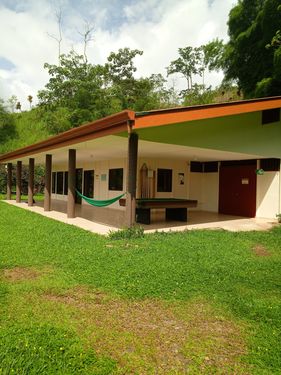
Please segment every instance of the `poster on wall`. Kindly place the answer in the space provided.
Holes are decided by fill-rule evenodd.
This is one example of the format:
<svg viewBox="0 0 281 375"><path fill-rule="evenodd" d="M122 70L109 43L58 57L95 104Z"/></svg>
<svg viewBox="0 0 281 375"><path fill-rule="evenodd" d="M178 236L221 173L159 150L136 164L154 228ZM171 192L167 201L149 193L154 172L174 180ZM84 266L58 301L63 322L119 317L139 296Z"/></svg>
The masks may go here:
<svg viewBox="0 0 281 375"><path fill-rule="evenodd" d="M184 181L185 183L184 178L184 173L178 173L178 181L179 185L184 185Z"/></svg>

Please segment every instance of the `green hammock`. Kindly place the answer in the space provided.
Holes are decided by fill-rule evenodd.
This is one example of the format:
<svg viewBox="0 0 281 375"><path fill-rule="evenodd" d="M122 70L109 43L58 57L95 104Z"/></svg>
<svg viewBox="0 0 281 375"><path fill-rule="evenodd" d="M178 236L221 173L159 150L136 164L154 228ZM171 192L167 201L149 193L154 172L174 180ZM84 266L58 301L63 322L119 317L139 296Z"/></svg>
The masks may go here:
<svg viewBox="0 0 281 375"><path fill-rule="evenodd" d="M76 189L77 194L84 200L91 205L97 207L103 207L108 206L114 203L124 196L127 193L124 193L120 195L117 197L107 200L97 200L87 197L83 195L77 190Z"/></svg>

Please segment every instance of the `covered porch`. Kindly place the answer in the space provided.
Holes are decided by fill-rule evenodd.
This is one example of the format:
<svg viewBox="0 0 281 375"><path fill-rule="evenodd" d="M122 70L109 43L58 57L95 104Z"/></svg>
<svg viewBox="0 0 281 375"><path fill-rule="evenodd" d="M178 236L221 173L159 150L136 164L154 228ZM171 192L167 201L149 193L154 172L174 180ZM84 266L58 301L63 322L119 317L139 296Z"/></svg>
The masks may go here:
<svg viewBox="0 0 281 375"><path fill-rule="evenodd" d="M243 216L274 219L281 207L280 160L279 140L281 136L280 125L281 98L257 100L136 113L126 111L71 130L30 146L0 156L0 163L7 162L7 200L11 198L11 179L12 163L16 165L17 178L16 191L16 203L21 205L21 173L23 164L29 165L28 207L39 210L43 208L33 203L34 185L34 164L45 164L45 197L43 207L45 213L51 212L66 215L67 220L82 219L116 228L134 225L141 207L140 200L183 200L197 203L168 215L169 223L164 220L163 210L149 207L150 230L186 227L205 224L218 228L218 223L240 220ZM93 207L79 198L76 191L96 201L108 202L123 194L126 199L126 205L120 205L118 200L107 207ZM264 123L264 114L271 114L270 110L279 115ZM264 171L260 175L256 171Z"/></svg>
<svg viewBox="0 0 281 375"><path fill-rule="evenodd" d="M150 225L141 224L145 233L152 233L157 231L172 232L189 230L212 229L218 229L232 231L251 231L268 230L277 224L277 219L253 218L248 218L229 215L225 215L213 212L201 211L192 211L189 219L187 223L182 223L178 221L171 221L167 222L164 217L164 213L160 211L154 213L152 221ZM107 224L104 223L104 217L108 218L108 210L110 210L110 214L116 215L116 210L112 209L106 209L104 213L103 221L99 222L93 211L88 205L77 205L77 212L80 214L75 218L69 219L66 214L67 210L67 206L66 202L59 200L53 200L54 210L46 212L43 207L43 202L37 202L32 206L28 206L27 202L23 201L19 204L14 200L6 200L7 203L17 207L31 211L57 221L63 222L97 234L106 235L113 231L120 229L120 226Z"/></svg>

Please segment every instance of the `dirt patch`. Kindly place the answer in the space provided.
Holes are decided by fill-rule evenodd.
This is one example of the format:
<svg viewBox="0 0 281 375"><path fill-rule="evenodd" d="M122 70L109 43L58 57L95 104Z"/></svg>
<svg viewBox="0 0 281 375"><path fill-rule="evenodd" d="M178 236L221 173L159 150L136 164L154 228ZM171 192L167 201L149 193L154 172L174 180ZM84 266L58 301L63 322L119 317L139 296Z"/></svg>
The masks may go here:
<svg viewBox="0 0 281 375"><path fill-rule="evenodd" d="M266 248L266 247L260 244L257 244L253 247L253 251L255 255L262 257L266 257L271 256L271 254Z"/></svg>
<svg viewBox="0 0 281 375"><path fill-rule="evenodd" d="M87 335L91 344L98 354L107 355L117 360L124 373L155 373L159 374L176 373L212 373L216 370L220 373L239 373L240 358L245 352L245 346L240 329L232 322L216 315L212 308L205 302L181 303L167 303L157 300L130 301L111 297L103 293L95 293L79 288L61 296L48 294L43 297L54 302L67 304L76 310L77 317L76 322L78 331L83 335Z"/></svg>
<svg viewBox="0 0 281 375"><path fill-rule="evenodd" d="M34 280L39 278L43 274L47 272L47 270L37 270L33 268L21 267L13 267L15 268L8 269L4 269L3 271L3 275L6 280L10 282L17 282L29 280Z"/></svg>

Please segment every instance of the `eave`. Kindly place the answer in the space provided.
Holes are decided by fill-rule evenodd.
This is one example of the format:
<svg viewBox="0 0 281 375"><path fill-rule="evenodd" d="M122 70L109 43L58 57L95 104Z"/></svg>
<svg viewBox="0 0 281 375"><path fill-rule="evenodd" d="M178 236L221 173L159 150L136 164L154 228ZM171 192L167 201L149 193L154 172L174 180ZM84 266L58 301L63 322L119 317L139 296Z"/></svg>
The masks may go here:
<svg viewBox="0 0 281 375"><path fill-rule="evenodd" d="M128 123L134 123L135 113L132 111L127 110L92 122L56 135L45 140L7 153L0 156L0 163L4 163L13 160L19 159L26 156L48 151L62 147L68 146L89 140L122 132L127 130Z"/></svg>

